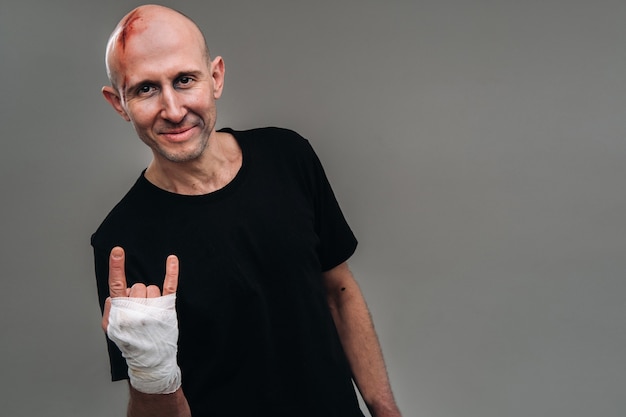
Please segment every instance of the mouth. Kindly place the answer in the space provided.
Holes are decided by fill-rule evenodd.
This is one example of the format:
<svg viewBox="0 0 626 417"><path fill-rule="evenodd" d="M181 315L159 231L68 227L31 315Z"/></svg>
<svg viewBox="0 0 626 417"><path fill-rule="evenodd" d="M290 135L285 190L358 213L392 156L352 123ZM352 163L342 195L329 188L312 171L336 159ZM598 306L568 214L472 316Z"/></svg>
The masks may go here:
<svg viewBox="0 0 626 417"><path fill-rule="evenodd" d="M171 142L183 142L189 139L193 135L196 125L181 128L165 130L160 132L160 135L166 139Z"/></svg>

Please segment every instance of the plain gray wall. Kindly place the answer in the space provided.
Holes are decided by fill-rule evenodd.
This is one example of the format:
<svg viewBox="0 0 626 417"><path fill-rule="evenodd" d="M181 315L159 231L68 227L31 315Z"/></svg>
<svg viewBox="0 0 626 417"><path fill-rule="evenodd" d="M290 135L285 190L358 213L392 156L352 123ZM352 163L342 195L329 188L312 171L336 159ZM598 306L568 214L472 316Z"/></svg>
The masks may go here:
<svg viewBox="0 0 626 417"><path fill-rule="evenodd" d="M207 35L211 51L224 57L227 69L225 94L218 104L219 124L240 129L274 124L295 129L310 139L325 165L343 209L361 242L351 263L367 297L380 336L397 399L406 416L451 417L623 417L626 409L626 254L626 194L623 187L626 176L626 3L622 1L513 0L345 1L210 1L168 2L194 18ZM13 417L124 416L126 386L111 382L97 303L89 236L150 160L150 153L99 94L104 82L103 54L107 37L118 20L138 3L121 1L5 0L0 5L0 171L2 199L0 318L0 414Z"/></svg>

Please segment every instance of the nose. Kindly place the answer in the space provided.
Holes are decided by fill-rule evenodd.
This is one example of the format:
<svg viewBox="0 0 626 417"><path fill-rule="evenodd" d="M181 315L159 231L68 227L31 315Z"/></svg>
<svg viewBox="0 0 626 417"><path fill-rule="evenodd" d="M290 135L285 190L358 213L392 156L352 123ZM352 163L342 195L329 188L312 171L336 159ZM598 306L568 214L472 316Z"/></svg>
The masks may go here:
<svg viewBox="0 0 626 417"><path fill-rule="evenodd" d="M163 119L165 119L173 123L179 123L183 120L186 115L187 111L183 104L179 95L174 88L170 87L162 89L162 98L161 96L162 104L161 115Z"/></svg>

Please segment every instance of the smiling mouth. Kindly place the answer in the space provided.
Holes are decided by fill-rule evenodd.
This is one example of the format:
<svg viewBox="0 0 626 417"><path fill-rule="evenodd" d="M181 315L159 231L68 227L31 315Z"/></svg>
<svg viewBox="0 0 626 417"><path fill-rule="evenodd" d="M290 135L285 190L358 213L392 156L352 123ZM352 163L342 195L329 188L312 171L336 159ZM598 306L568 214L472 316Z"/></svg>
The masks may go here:
<svg viewBox="0 0 626 417"><path fill-rule="evenodd" d="M195 127L194 125L189 127L181 128L180 129L168 130L161 132L161 135L168 139L169 141L176 142L181 142L187 140L192 134Z"/></svg>

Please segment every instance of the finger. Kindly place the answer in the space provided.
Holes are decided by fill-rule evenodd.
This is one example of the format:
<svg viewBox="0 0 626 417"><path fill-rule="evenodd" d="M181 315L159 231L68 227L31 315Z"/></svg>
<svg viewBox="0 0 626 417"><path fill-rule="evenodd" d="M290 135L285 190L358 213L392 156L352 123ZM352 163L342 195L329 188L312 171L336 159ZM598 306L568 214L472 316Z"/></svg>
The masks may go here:
<svg viewBox="0 0 626 417"><path fill-rule="evenodd" d="M146 297L149 298L154 298L159 297L161 296L161 292L159 287L155 285L149 285L146 290Z"/></svg>
<svg viewBox="0 0 626 417"><path fill-rule="evenodd" d="M107 333L108 326L109 320L108 322L111 306L111 297L108 297L105 301L103 313L102 323L102 327L105 333Z"/></svg>
<svg viewBox="0 0 626 417"><path fill-rule="evenodd" d="M136 298L146 298L147 294L147 289L145 284L141 283L135 283L131 288L130 290L129 297Z"/></svg>
<svg viewBox="0 0 626 417"><path fill-rule="evenodd" d="M174 255L169 255L166 261L166 272L164 281L163 286L163 296L171 294L176 293L178 284L179 264L178 258Z"/></svg>
<svg viewBox="0 0 626 417"><path fill-rule="evenodd" d="M114 247L111 251L109 261L109 292L111 297L122 297L127 295L126 292L127 286L124 265L125 259L124 250L120 247Z"/></svg>

